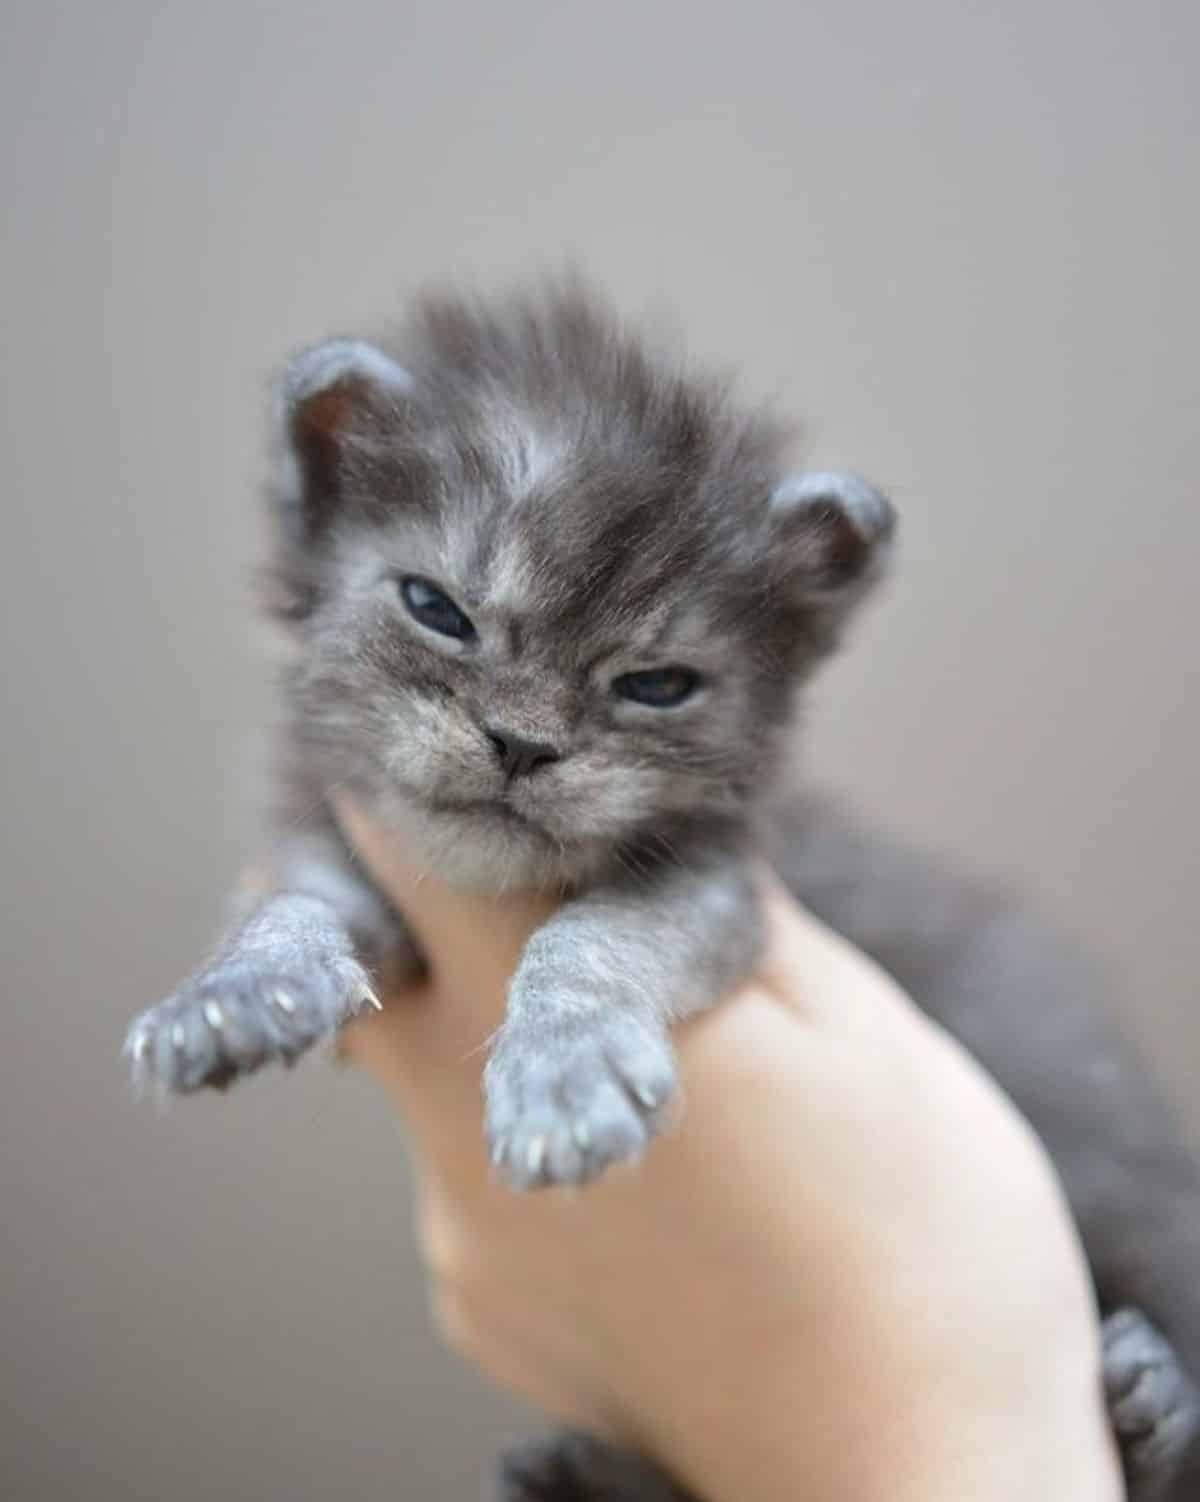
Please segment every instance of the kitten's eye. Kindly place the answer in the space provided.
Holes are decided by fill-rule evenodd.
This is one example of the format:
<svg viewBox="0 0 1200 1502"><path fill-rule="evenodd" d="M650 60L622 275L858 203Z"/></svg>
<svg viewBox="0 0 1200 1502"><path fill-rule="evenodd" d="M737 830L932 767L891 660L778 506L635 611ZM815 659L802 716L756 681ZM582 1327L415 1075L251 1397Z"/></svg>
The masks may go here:
<svg viewBox="0 0 1200 1502"><path fill-rule="evenodd" d="M701 682L699 674L686 667L670 666L662 668L628 673L615 678L612 685L614 692L623 698L654 708L669 708L681 704L695 692Z"/></svg>
<svg viewBox="0 0 1200 1502"><path fill-rule="evenodd" d="M410 613L416 621L428 629L448 637L463 641L475 640L476 632L471 621L447 595L426 579L416 576L406 576L400 583L401 595Z"/></svg>

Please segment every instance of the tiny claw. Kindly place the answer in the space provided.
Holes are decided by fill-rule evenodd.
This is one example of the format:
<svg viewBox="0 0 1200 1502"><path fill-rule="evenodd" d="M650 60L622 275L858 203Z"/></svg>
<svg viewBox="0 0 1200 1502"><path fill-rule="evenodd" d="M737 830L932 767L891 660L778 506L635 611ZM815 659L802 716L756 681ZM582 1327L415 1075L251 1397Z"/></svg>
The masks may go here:
<svg viewBox="0 0 1200 1502"><path fill-rule="evenodd" d="M224 1026L225 1018L220 1006L215 1002L209 1002L204 1005L204 1016L210 1027L216 1031L220 1031Z"/></svg>
<svg viewBox="0 0 1200 1502"><path fill-rule="evenodd" d="M662 1103L663 1097L662 1092L651 1086L644 1084L634 1086L634 1092L640 1102L648 1109L655 1109Z"/></svg>
<svg viewBox="0 0 1200 1502"><path fill-rule="evenodd" d="M186 1037L185 1030L181 1023L177 1023L172 1027L171 1036L171 1040L174 1047L180 1049L184 1046Z"/></svg>
<svg viewBox="0 0 1200 1502"><path fill-rule="evenodd" d="M145 1057L149 1044L149 1034L145 1031L140 1031L130 1042L129 1049L132 1059L136 1062L140 1062Z"/></svg>
<svg viewBox="0 0 1200 1502"><path fill-rule="evenodd" d="M369 987L364 985L361 989L359 1000L368 1003L376 1012L383 1012L383 1004Z"/></svg>
<svg viewBox="0 0 1200 1502"><path fill-rule="evenodd" d="M288 1014L294 1013L296 1009L296 1004L293 998L287 993L281 990L276 990L273 994L272 998L275 1004L283 1011Z"/></svg>
<svg viewBox="0 0 1200 1502"><path fill-rule="evenodd" d="M528 1171L531 1177L535 1178L539 1177L545 1160L546 1150L546 1140L544 1136L538 1136L531 1141L528 1149L526 1162Z"/></svg>
<svg viewBox="0 0 1200 1502"><path fill-rule="evenodd" d="M591 1138L589 1130L584 1122L576 1122L571 1130L576 1144L580 1150L586 1152L591 1144Z"/></svg>
<svg viewBox="0 0 1200 1502"><path fill-rule="evenodd" d="M491 1153L491 1162L493 1166L498 1167L502 1165L506 1155L504 1143L499 1141L493 1147Z"/></svg>

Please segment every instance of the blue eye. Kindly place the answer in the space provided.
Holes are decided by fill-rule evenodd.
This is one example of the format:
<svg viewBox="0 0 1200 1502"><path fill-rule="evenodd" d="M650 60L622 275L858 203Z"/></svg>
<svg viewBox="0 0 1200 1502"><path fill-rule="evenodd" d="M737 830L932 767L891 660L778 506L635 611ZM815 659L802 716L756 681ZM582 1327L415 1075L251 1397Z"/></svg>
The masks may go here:
<svg viewBox="0 0 1200 1502"><path fill-rule="evenodd" d="M691 696L700 685L700 675L688 668L679 666L661 668L623 674L614 680L612 686L618 696L649 707L670 708L679 705Z"/></svg>
<svg viewBox="0 0 1200 1502"><path fill-rule="evenodd" d="M418 576L407 576L401 582L400 588L402 597L410 613L417 622L436 633L462 641L475 640L476 632L471 621L447 595L427 580Z"/></svg>

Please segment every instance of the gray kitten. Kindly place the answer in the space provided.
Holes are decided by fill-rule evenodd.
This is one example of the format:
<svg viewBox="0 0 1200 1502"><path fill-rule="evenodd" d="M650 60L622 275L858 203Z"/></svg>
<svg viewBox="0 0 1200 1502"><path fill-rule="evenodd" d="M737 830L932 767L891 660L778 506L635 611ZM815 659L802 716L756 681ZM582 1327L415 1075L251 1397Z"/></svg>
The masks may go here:
<svg viewBox="0 0 1200 1502"><path fill-rule="evenodd" d="M272 1059L291 1060L422 966L408 929L347 852L325 798L334 785L352 790L447 881L479 887L554 886L567 900L525 947L485 1074L486 1135L496 1166L517 1188L582 1183L643 1151L666 1117L675 1083L670 1024L711 1004L754 966L761 934L749 860L764 853L803 902L879 960L988 1066L1034 1123L1054 1156L1084 1235L1105 1317L1105 1378L1133 1497L1190 1496L1200 1483L1200 1401L1175 1352L1195 1371L1200 1360L1200 1179L1142 1073L1093 1007L1091 981L1004 895L968 883L858 829L826 804L788 794L782 773L803 687L884 565L894 524L891 505L865 482L840 474L788 475L784 429L648 350L576 287L488 303L430 297L378 344L338 339L297 355L277 386L275 613L288 623L297 650L288 677L271 867L276 883L178 994L135 1020L126 1045L136 1074L179 1092L226 1083ZM508 1498L678 1497L673 1484L636 1459L573 1436L509 1459L500 1488Z"/></svg>

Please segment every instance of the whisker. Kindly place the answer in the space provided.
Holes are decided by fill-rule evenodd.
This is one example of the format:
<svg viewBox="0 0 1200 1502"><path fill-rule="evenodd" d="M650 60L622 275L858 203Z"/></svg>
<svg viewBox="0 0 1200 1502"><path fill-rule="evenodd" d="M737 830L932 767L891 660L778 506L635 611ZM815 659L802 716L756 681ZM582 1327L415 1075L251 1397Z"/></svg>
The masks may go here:
<svg viewBox="0 0 1200 1502"><path fill-rule="evenodd" d="M498 1037L503 1028L503 1023L493 1030L482 1040L462 1055L458 1062L463 1065L490 1048Z"/></svg>

